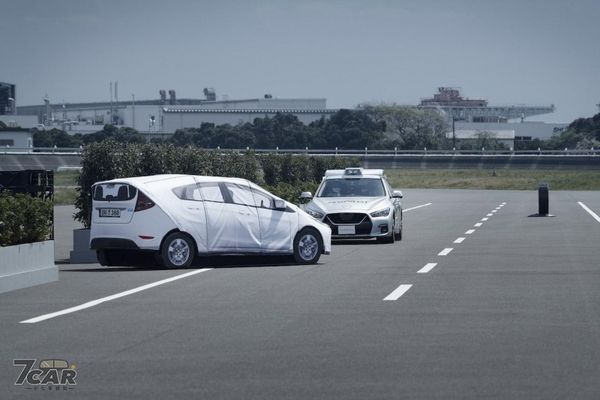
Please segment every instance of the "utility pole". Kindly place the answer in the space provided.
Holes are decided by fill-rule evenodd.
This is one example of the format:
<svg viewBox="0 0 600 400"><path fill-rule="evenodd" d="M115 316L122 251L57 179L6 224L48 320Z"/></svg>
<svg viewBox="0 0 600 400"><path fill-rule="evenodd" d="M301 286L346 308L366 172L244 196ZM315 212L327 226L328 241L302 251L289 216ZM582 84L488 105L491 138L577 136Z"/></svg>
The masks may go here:
<svg viewBox="0 0 600 400"><path fill-rule="evenodd" d="M455 117L453 113L452 114L452 137L453 149L456 149L456 143L455 126Z"/></svg>
<svg viewBox="0 0 600 400"><path fill-rule="evenodd" d="M132 92L132 128L135 129L135 96Z"/></svg>

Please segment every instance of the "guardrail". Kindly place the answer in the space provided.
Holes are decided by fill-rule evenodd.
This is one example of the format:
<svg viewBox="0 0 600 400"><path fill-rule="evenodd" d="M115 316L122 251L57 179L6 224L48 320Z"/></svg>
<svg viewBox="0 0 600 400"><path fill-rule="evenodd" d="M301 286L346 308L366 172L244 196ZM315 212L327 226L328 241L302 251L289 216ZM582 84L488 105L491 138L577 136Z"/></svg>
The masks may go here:
<svg viewBox="0 0 600 400"><path fill-rule="evenodd" d="M413 155L442 155L446 156L459 155L475 155L479 156L486 155L524 155L555 156L559 155L572 156L600 156L600 149L575 149L553 150L455 150L430 150L426 149L420 150L408 150L396 149L374 150L366 148L362 149L311 149L307 148L301 149L255 149L251 148L239 149L224 149L218 148L208 148L205 150L217 150L241 152L252 150L257 153L303 154L314 155L325 155L356 156L367 155L372 156L381 155L390 156ZM4 148L0 147L0 154L35 154L46 155L50 154L63 155L74 155L81 154L83 148L56 148L58 147L18 148L12 147Z"/></svg>

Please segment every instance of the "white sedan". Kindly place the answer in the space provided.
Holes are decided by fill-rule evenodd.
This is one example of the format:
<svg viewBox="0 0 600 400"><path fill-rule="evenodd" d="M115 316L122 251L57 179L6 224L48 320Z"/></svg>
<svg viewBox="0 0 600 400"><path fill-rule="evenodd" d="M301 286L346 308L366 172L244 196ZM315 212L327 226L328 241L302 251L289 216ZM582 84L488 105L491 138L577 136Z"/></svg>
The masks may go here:
<svg viewBox="0 0 600 400"><path fill-rule="evenodd" d="M389 184L383 170L378 169L347 168L343 170L327 170L314 198L310 192L302 192L301 199L311 201L303 208L314 218L331 226L333 239L375 238L381 242L391 243L402 238L403 217L402 202L402 192L393 190Z"/></svg>
<svg viewBox="0 0 600 400"><path fill-rule="evenodd" d="M92 218L90 240L90 248L96 250L101 265L117 265L123 262L123 255L142 251L153 252L160 263L168 268L183 268L191 265L195 255L224 254L293 254L296 263L309 264L318 262L321 254L329 254L331 250L331 230L329 226L316 220L296 206L273 195L251 182L244 179L185 175L157 175L117 179L95 183L92 188Z"/></svg>

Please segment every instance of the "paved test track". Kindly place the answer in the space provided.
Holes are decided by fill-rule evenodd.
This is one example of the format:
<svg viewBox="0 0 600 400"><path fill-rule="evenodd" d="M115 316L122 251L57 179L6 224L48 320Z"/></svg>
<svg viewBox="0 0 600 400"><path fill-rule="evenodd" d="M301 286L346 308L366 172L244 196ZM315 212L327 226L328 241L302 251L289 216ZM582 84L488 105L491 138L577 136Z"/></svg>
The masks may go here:
<svg viewBox="0 0 600 400"><path fill-rule="evenodd" d="M271 399L508 398L597 398L600 388L600 267L599 257L600 225L578 202L600 215L600 192L551 192L551 209L556 218L526 218L537 210L536 192L438 190L405 190L405 208L433 203L405 213L405 238L396 244L340 243L314 267L285 264L285 259L222 259L209 265L211 270L58 317L31 324L19 322L71 307L190 271L110 269L92 265L62 265L59 282L0 295L0 389L12 397L36 397L42 394L12 385L19 370L11 365L14 358L62 358L78 364L77 398L158 398ZM394 291L401 285L411 285L407 291ZM453 248L445 257L437 255L446 248Z"/></svg>

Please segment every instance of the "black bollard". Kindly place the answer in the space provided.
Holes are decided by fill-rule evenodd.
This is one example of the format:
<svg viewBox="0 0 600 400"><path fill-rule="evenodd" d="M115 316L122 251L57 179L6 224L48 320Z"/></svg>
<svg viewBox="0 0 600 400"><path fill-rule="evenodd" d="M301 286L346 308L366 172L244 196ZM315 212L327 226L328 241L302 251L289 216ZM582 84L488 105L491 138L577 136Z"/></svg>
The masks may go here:
<svg viewBox="0 0 600 400"><path fill-rule="evenodd" d="M547 183L541 182L538 187L538 216L547 216L549 213L549 187Z"/></svg>

